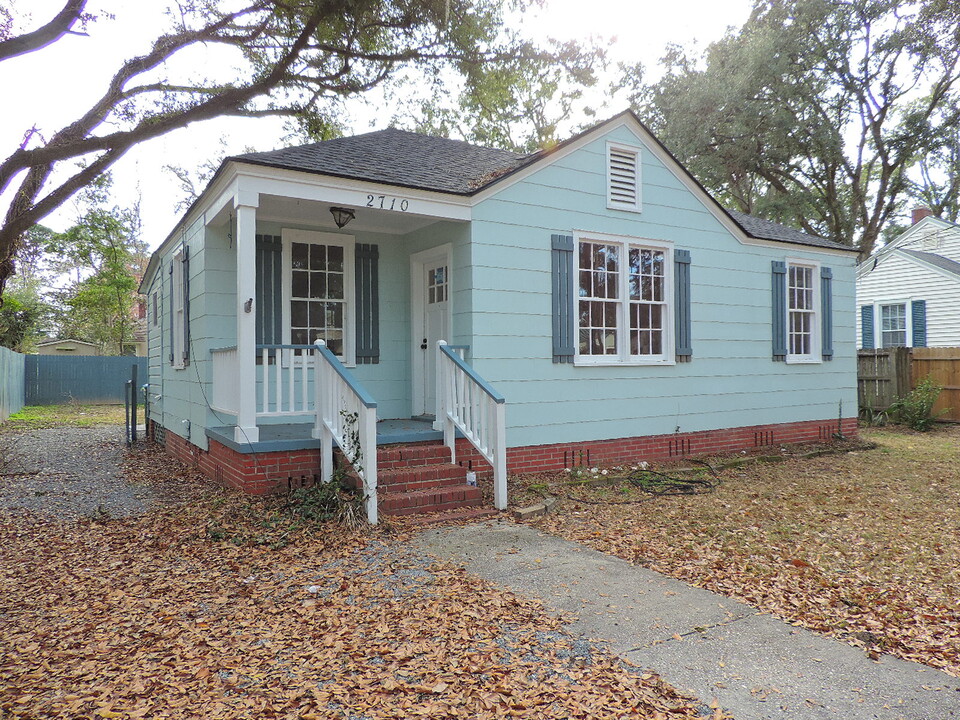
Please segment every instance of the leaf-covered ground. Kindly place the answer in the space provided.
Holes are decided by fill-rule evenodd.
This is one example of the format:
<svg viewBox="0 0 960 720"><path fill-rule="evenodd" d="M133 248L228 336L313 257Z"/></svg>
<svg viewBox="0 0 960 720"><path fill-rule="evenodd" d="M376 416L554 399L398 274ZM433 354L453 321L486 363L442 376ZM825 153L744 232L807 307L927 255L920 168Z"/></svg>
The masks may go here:
<svg viewBox="0 0 960 720"><path fill-rule="evenodd" d="M303 527L277 501L253 501L202 486L197 478L156 451L142 449L128 463L128 474L138 482L173 484L186 505L156 510L140 518L61 521L23 512L0 512L0 718L400 718L423 717L691 718L722 715L678 694L655 675L627 665L592 644L570 636L536 604L495 588L454 567L436 564L406 550L401 531L348 531L338 526Z"/></svg>
<svg viewBox="0 0 960 720"><path fill-rule="evenodd" d="M900 429L864 430L862 438L877 443L879 448L769 464L754 464L722 471L712 494L654 498L628 483L574 488L567 477L551 479L549 491L567 496L553 513L532 523L542 529L714 591L732 596L794 623L863 646L872 655L888 653L960 675L960 427L952 425L923 435Z"/></svg>
<svg viewBox="0 0 960 720"><path fill-rule="evenodd" d="M76 403L63 405L25 406L0 426L0 433L11 433L25 430L68 426L79 427L88 427L96 425L123 425L125 421L125 409L123 404L110 404L88 405ZM139 416L142 421L142 406L139 411Z"/></svg>

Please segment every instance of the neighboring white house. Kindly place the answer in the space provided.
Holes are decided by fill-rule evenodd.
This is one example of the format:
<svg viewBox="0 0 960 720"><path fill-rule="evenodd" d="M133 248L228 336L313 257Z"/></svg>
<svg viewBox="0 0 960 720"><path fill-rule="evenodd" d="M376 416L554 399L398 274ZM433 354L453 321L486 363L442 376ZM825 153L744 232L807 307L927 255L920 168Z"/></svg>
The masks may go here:
<svg viewBox="0 0 960 720"><path fill-rule="evenodd" d="M945 347L960 346L960 226L931 215L929 210L922 208L914 211L914 224L894 241L877 251L857 267L856 300L859 315L857 342L859 348L906 347Z"/></svg>

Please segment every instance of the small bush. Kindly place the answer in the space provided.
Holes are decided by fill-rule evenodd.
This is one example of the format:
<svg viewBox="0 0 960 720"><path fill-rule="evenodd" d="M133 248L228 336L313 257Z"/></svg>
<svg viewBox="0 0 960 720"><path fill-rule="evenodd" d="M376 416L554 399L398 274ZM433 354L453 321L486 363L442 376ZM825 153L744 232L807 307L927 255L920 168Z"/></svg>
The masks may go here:
<svg viewBox="0 0 960 720"><path fill-rule="evenodd" d="M363 502L359 494L343 485L337 477L332 481L294 490L289 494L286 507L287 513L309 524L313 524L331 521L338 522L350 528L356 528L363 524L366 516L363 510Z"/></svg>
<svg viewBox="0 0 960 720"><path fill-rule="evenodd" d="M938 417L947 411L945 410L935 415L933 411L933 407L942 390L942 386L936 383L928 376L918 382L916 387L908 394L891 405L888 412L901 423L917 431L928 431Z"/></svg>

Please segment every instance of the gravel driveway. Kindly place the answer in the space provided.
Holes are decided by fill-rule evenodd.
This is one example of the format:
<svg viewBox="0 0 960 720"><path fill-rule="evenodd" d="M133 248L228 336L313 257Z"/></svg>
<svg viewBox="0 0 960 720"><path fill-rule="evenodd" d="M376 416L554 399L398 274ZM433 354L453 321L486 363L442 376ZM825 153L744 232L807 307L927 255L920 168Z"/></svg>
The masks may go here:
<svg viewBox="0 0 960 720"><path fill-rule="evenodd" d="M3 434L0 439L0 509L15 511L22 510L51 515L64 519L75 519L83 516L96 517L128 517L144 513L153 506L169 502L169 496L149 487L133 485L123 477L120 465L125 449L123 426L62 427Z"/></svg>

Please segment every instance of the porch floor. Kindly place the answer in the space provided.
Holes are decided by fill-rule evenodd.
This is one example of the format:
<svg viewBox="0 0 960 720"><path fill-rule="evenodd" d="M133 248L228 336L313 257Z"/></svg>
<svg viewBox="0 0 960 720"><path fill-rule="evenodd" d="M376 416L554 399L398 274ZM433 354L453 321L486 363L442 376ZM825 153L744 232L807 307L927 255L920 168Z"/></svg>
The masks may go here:
<svg viewBox="0 0 960 720"><path fill-rule="evenodd" d="M312 437L313 423L287 423L259 425L259 441L255 443L237 443L234 439L234 426L215 427L206 429L206 436L239 453L272 452L317 448L320 441ZM442 432L433 429L432 420L423 418L381 420L377 424L377 445L383 445L442 440Z"/></svg>

